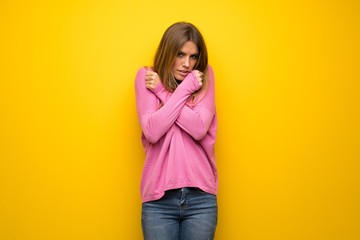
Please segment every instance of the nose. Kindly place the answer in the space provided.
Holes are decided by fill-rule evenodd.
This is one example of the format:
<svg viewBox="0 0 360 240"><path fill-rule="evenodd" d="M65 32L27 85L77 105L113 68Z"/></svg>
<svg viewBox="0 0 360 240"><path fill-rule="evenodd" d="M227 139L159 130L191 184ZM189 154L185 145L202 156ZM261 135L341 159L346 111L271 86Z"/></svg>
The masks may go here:
<svg viewBox="0 0 360 240"><path fill-rule="evenodd" d="M185 57L187 58L184 58L183 67L184 67L188 68L190 63L190 61L189 57Z"/></svg>

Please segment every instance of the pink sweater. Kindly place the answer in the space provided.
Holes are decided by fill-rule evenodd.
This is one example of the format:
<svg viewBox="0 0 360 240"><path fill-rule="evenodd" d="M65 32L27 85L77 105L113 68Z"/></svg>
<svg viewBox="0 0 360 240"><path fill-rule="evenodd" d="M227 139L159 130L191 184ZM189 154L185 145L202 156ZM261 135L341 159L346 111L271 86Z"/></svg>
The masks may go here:
<svg viewBox="0 0 360 240"><path fill-rule="evenodd" d="M195 76L194 72L189 73L186 77L173 93L167 92L160 82L155 89L151 90L147 89L145 85L145 80L146 68L140 68L136 75L135 84L137 110L142 132L142 141L146 156L142 174L141 187L141 192L142 202L150 201L159 199L164 195L164 191L184 187L197 187L211 194L217 194L218 184L214 148L217 126L217 120L215 107L214 88L214 75L211 67L209 65L208 70L208 78L209 82L207 90L197 96L194 103L190 103L188 100L191 94L196 90L200 88L199 83Z"/></svg>

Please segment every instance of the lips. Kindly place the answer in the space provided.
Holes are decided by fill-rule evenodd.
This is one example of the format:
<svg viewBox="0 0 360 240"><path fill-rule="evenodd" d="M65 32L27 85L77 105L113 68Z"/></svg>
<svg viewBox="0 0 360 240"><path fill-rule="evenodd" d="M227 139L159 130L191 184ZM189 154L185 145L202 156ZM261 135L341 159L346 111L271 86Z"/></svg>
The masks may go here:
<svg viewBox="0 0 360 240"><path fill-rule="evenodd" d="M184 70L178 70L178 72L181 76L186 77L187 76L189 72Z"/></svg>

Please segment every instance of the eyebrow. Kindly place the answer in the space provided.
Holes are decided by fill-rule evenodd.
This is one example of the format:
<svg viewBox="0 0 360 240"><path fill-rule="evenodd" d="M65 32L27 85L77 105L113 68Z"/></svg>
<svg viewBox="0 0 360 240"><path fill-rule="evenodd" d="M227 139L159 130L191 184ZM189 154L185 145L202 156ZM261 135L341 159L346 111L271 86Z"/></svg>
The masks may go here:
<svg viewBox="0 0 360 240"><path fill-rule="evenodd" d="M185 53L180 50L179 49L178 54L182 54L186 55L186 53ZM190 56L197 56L200 54L198 53L193 53L195 54L190 54Z"/></svg>

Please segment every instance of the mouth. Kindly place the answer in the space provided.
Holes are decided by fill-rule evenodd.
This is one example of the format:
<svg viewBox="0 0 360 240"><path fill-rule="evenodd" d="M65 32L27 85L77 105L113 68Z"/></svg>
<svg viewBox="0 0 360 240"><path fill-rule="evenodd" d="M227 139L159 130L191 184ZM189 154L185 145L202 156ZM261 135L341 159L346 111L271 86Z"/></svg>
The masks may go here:
<svg viewBox="0 0 360 240"><path fill-rule="evenodd" d="M186 77L188 75L189 71L183 70L177 70L177 71L182 77Z"/></svg>

